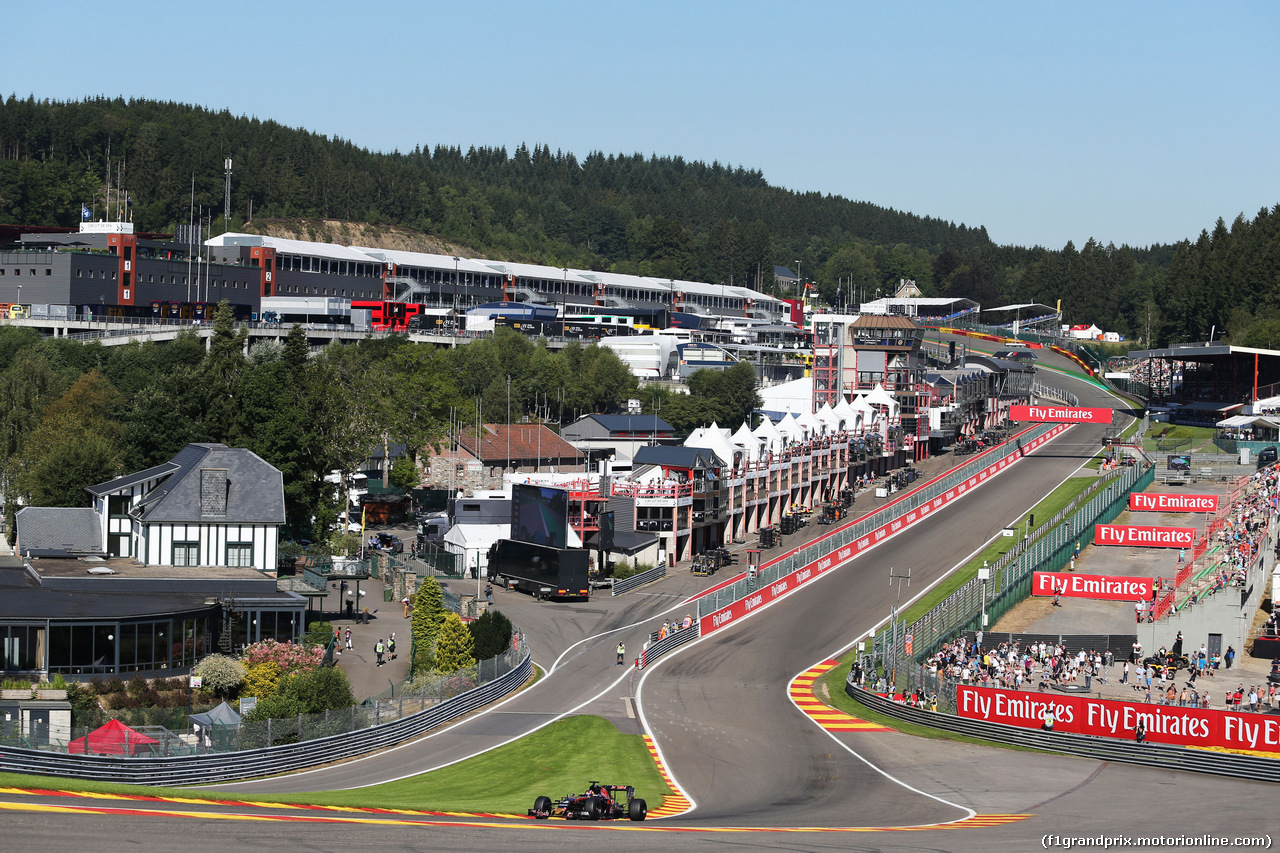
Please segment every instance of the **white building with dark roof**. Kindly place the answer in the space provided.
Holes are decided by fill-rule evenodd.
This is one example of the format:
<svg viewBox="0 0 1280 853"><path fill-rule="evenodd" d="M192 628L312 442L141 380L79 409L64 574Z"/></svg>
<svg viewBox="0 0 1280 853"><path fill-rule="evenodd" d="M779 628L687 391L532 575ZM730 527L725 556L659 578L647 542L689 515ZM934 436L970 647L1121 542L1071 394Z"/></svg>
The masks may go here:
<svg viewBox="0 0 1280 853"><path fill-rule="evenodd" d="M166 463L89 488L98 521L102 554L113 557L131 557L146 565L254 567L275 570L279 529L286 521L282 473L249 450L217 444L190 443Z"/></svg>

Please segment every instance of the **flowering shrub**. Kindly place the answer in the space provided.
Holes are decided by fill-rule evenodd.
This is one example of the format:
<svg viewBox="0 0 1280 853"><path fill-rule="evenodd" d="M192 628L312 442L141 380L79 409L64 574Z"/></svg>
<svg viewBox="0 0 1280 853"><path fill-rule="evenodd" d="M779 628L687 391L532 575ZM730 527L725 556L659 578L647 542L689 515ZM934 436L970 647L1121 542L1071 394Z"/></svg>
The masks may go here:
<svg viewBox="0 0 1280 853"><path fill-rule="evenodd" d="M269 639L247 646L242 659L244 664L251 668L259 664L268 663L275 663L283 674L309 671L319 667L323 659L325 650L317 646L308 646L291 643L281 643L273 639Z"/></svg>
<svg viewBox="0 0 1280 853"><path fill-rule="evenodd" d="M192 674L203 679L203 685L220 696L230 696L244 681L246 674L246 667L240 662L223 654L209 654L192 669Z"/></svg>
<svg viewBox="0 0 1280 853"><path fill-rule="evenodd" d="M282 671L278 664L272 661L262 661L247 668L246 675L242 688L242 695L256 697L261 700L273 697L278 693L283 677Z"/></svg>

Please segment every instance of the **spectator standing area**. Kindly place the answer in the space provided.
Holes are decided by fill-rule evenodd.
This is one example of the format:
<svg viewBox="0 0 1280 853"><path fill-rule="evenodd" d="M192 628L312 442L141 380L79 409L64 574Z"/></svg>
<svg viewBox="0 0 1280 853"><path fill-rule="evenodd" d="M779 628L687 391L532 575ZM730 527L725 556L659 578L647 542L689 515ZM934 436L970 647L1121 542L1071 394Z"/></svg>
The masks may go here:
<svg viewBox="0 0 1280 853"><path fill-rule="evenodd" d="M1273 467L1251 474L1244 468L1245 481L1238 484L1200 482L1183 486L1156 483L1149 490L1169 494L1218 494L1221 508L1216 517L1183 513L1127 512L1115 520L1116 525L1211 528L1202 550L1088 545L1075 561L1075 572L1082 574L1161 579L1163 587L1156 599L1170 603L1169 612L1136 611L1134 602L1062 597L1058 608L1048 596L1032 596L1004 616L983 638L988 649L1007 639L1009 634L1048 638L1070 635L1135 635L1145 658L1163 649L1173 650L1181 633L1181 654L1193 657L1203 644L1208 657L1224 658L1229 647L1236 652L1230 672L1223 659L1215 677L1198 678L1195 687L1209 690L1213 707L1221 708L1226 691L1267 684L1271 658L1251 658L1244 651L1267 617L1260 605L1275 563L1275 508L1279 475ZM1120 685L1126 649L1115 649L1115 664L1104 672L1105 684L1093 679L1089 693L1110 698L1143 701L1145 690L1133 691L1137 665L1132 665L1128 684ZM1190 672L1182 668L1171 681L1153 673L1153 703L1158 693L1176 682L1178 695L1187 684ZM1035 689L1042 674L1040 668L1022 689ZM1084 679L1080 673L1072 684L1083 687ZM1068 647L1065 653L1070 657L1082 650ZM1167 587L1180 579L1175 590Z"/></svg>

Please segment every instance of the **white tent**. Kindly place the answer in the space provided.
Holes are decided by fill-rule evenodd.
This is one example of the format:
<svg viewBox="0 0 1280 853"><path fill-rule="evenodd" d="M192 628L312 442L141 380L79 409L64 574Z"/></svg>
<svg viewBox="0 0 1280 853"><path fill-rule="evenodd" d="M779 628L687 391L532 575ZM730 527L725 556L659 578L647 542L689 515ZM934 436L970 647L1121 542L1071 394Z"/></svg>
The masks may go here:
<svg viewBox="0 0 1280 853"><path fill-rule="evenodd" d="M822 422L811 412L807 410L795 418L796 422L804 431L805 438L812 438L820 434L823 430Z"/></svg>
<svg viewBox="0 0 1280 853"><path fill-rule="evenodd" d="M443 536L447 551L457 554L462 554L464 558L464 568L468 571L478 566L486 576L488 548L499 539L510 538L510 524L456 524Z"/></svg>
<svg viewBox="0 0 1280 853"><path fill-rule="evenodd" d="M815 417L821 425L820 433L827 434L832 434L841 431L841 419L829 403L824 402L816 414Z"/></svg>
<svg viewBox="0 0 1280 853"><path fill-rule="evenodd" d="M765 418L754 432L755 436L763 441L765 451L776 453L785 449L787 440L775 425L769 418Z"/></svg>
<svg viewBox="0 0 1280 853"><path fill-rule="evenodd" d="M730 439L734 445L742 447L746 453L747 459L753 462L757 460L763 455L765 442L748 428L745 421Z"/></svg>
<svg viewBox="0 0 1280 853"><path fill-rule="evenodd" d="M848 400L842 397L839 402L832 410L834 416L838 418L842 429L849 432L856 432L862 429L867 420L867 411L859 410L851 406Z"/></svg>
<svg viewBox="0 0 1280 853"><path fill-rule="evenodd" d="M759 390L762 411L778 413L793 412L798 413L812 410L813 388L812 376L778 384Z"/></svg>
<svg viewBox="0 0 1280 853"><path fill-rule="evenodd" d="M713 422L710 428L695 431L683 444L687 447L697 447L711 450L723 461L735 468L740 467L741 462L740 457L744 456L744 450L733 445L723 431Z"/></svg>
<svg viewBox="0 0 1280 853"><path fill-rule="evenodd" d="M898 418L900 411L900 404L886 390L882 385L877 384L871 392L864 397L864 402L869 405L887 408L888 412L890 418Z"/></svg>
<svg viewBox="0 0 1280 853"><path fill-rule="evenodd" d="M788 412L777 425L778 432L789 442L802 441L804 436L804 428L800 425L795 417L791 412Z"/></svg>

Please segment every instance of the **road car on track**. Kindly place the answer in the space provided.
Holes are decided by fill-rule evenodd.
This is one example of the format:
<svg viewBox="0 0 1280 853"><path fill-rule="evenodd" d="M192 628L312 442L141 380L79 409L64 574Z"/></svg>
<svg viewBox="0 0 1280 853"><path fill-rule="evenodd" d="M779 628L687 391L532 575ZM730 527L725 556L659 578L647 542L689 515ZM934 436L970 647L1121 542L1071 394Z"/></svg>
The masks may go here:
<svg viewBox="0 0 1280 853"><path fill-rule="evenodd" d="M552 817L561 817L567 820L601 820L626 818L635 821L643 821L647 814L647 805L644 799L636 797L633 786L603 785L596 781L591 781L585 793L568 795L555 802L545 795L537 797L533 808L528 811L528 815L537 819L546 819Z"/></svg>

